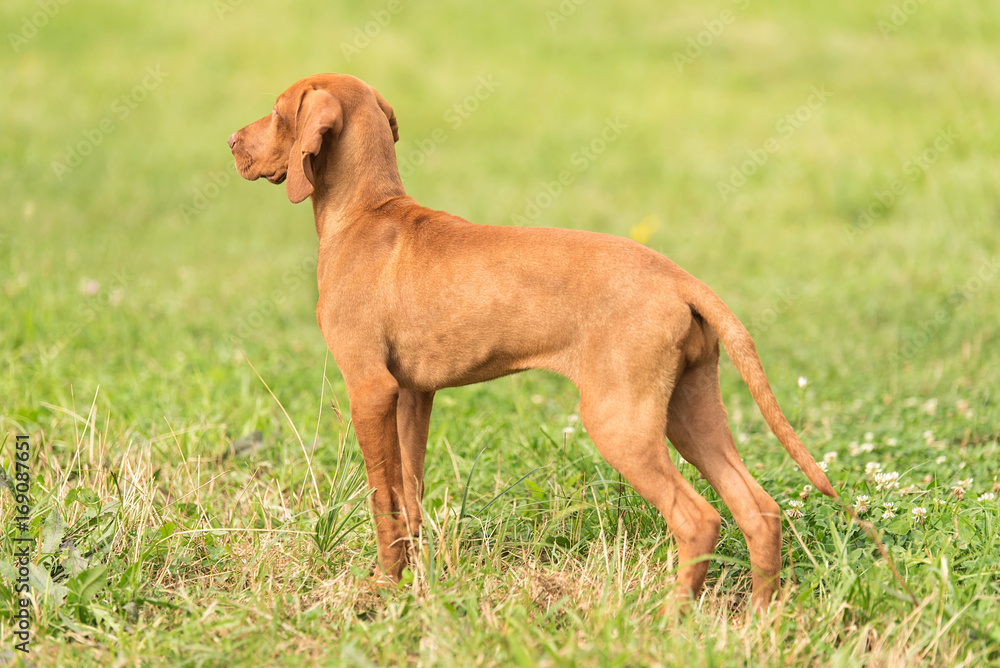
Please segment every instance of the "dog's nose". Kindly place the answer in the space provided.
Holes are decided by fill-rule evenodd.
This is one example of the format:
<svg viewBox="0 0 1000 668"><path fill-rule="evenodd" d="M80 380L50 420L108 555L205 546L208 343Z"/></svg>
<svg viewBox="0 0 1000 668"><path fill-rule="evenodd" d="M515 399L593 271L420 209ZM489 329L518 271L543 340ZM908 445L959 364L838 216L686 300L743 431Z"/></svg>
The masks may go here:
<svg viewBox="0 0 1000 668"><path fill-rule="evenodd" d="M236 133L234 132L228 139L228 146L229 146L231 150L234 146L236 142Z"/></svg>

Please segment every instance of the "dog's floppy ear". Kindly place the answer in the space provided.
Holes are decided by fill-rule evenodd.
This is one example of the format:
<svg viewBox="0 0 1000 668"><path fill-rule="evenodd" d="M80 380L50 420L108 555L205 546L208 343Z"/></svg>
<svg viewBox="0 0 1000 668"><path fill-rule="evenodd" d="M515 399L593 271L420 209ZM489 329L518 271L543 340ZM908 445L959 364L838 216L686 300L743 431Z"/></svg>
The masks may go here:
<svg viewBox="0 0 1000 668"><path fill-rule="evenodd" d="M393 109L377 91L373 87L372 89L379 106L388 119L394 142L398 142L399 138L397 120Z"/></svg>
<svg viewBox="0 0 1000 668"><path fill-rule="evenodd" d="M302 202L313 193L315 182L313 170L312 158L319 153L325 133L330 132L334 139L338 139L343 127L343 113L340 101L326 90L310 89L303 94L296 117L296 136L289 156L286 187L289 200L294 203Z"/></svg>

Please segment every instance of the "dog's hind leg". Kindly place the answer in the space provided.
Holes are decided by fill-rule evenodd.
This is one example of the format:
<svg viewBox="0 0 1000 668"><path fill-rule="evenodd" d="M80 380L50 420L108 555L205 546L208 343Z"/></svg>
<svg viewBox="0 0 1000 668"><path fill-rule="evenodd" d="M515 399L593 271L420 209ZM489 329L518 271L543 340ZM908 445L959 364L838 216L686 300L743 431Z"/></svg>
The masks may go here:
<svg viewBox="0 0 1000 668"><path fill-rule="evenodd" d="M726 411L720 395L718 360L718 347L712 357L695 366L687 368L678 380L669 404L667 436L681 455L698 469L718 493L731 512L747 542L750 554L753 586L752 603L756 610L765 609L778 592L781 554L781 525L779 507L748 472L738 453L728 426Z"/></svg>
<svg viewBox="0 0 1000 668"><path fill-rule="evenodd" d="M418 392L400 388L397 406L397 421L402 461L403 490L404 494L404 512L409 534L413 537L419 536L422 520L421 502L424 490L423 476L424 472L424 464L434 392Z"/></svg>
<svg viewBox="0 0 1000 668"><path fill-rule="evenodd" d="M632 486L641 496L656 507L664 518L677 543L679 566L677 581L680 592L685 598L699 594L708 570L708 557L714 551L721 523L720 515L680 474L671 459L664 435L668 404L663 396L636 397L632 391L617 392L602 386L599 392L582 389L581 420L600 453Z"/></svg>

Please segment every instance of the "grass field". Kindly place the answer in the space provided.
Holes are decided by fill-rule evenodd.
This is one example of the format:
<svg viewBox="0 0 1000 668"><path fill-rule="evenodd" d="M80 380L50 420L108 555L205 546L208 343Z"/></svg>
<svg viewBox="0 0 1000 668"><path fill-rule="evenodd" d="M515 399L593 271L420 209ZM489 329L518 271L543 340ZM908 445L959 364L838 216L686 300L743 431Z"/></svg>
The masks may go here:
<svg viewBox="0 0 1000 668"><path fill-rule="evenodd" d="M0 489L0 661L29 665L680 665L979 666L1000 663L1000 189L1000 7L997 3L725 1L677 6L648 1L447 2L293 3L16 0L3 3L0 262L0 465L14 476L17 433L31 438L31 654L15 651L17 512L14 496ZM723 360L723 392L747 467L785 510L783 596L763 617L748 614L749 562L744 540L719 499L689 464L680 469L723 514L722 537L705 592L685 618L659 614L672 585L676 550L661 518L603 462L577 421L578 395L568 380L536 372L437 394L428 453L425 536L407 587L375 591L368 580L376 549L344 384L315 324L315 234L310 207L290 205L282 189L237 178L225 140L231 132L268 112L277 94L303 75L343 71L370 81L396 109L402 138L396 147L407 191L422 203L482 223L575 227L632 237L665 254L714 288L751 330L780 403L843 497L875 525L905 588L869 537L833 502L813 493L768 430L730 362Z"/></svg>

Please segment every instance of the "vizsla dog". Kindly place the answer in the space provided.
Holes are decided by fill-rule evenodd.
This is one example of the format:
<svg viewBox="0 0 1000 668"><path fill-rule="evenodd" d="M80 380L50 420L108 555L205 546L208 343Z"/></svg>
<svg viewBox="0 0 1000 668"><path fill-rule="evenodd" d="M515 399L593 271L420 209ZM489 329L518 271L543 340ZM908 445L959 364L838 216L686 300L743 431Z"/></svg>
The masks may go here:
<svg viewBox="0 0 1000 668"><path fill-rule="evenodd" d="M665 438L704 475L728 506L747 541L751 558L754 607L766 607L778 590L781 543L779 507L745 469L732 439L719 387L720 339L774 434L816 488L833 498L837 494L780 411L748 332L716 294L665 257L631 240L584 231L477 225L450 214L425 208L406 195L398 172L394 145L399 132L393 108L367 83L345 74L320 74L299 81L279 96L270 114L234 133L228 142L242 177L286 184L288 198L295 204L311 196L319 244L317 321L346 382L353 422L371 486L380 568L397 581L408 560L408 545L420 530L425 450L434 393L439 389L481 382L528 369L546 369L569 377L581 391L580 418L600 453L665 519L676 540L680 565L677 580L684 593L695 596L702 587L720 528L720 515L674 468Z"/></svg>

